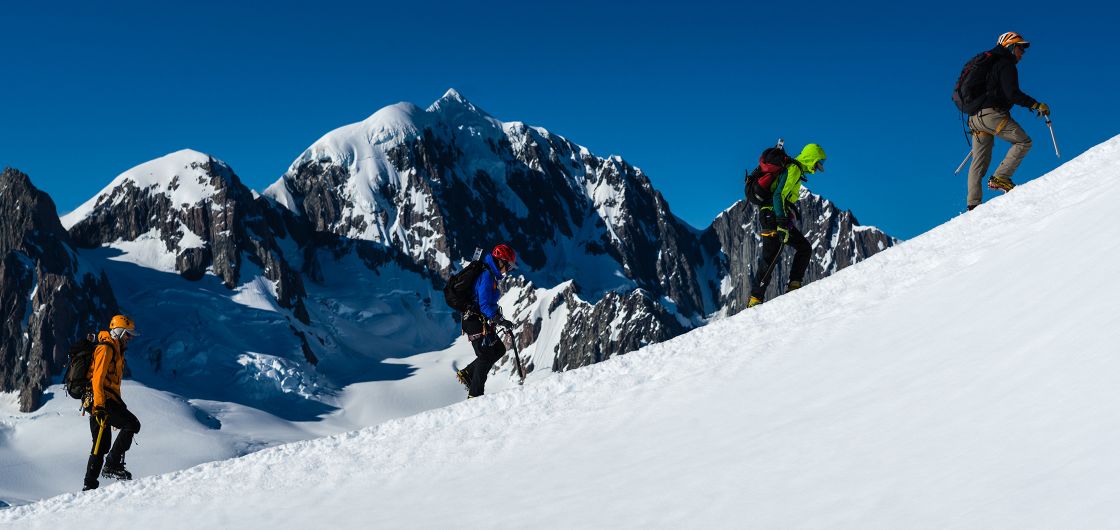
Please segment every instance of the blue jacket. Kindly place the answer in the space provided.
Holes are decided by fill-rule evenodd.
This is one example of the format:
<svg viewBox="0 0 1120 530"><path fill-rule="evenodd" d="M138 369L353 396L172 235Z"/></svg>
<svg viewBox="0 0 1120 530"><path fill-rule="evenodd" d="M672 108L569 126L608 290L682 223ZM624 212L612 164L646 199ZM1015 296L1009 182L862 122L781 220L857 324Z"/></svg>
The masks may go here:
<svg viewBox="0 0 1120 530"><path fill-rule="evenodd" d="M486 266L485 270L481 273L476 281L475 288L476 299L481 313L489 319L500 318L501 312L498 302L500 295L497 282L503 276L496 265L492 255L486 255L483 260Z"/></svg>

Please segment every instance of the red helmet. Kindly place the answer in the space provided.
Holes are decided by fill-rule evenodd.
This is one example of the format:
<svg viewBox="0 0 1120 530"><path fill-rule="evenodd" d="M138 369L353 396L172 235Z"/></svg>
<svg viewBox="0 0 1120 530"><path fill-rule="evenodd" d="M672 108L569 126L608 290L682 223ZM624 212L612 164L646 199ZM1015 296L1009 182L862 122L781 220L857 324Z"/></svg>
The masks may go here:
<svg viewBox="0 0 1120 530"><path fill-rule="evenodd" d="M498 244L492 251L491 255L495 258L503 260L515 266L517 258L515 251L509 246L505 244Z"/></svg>

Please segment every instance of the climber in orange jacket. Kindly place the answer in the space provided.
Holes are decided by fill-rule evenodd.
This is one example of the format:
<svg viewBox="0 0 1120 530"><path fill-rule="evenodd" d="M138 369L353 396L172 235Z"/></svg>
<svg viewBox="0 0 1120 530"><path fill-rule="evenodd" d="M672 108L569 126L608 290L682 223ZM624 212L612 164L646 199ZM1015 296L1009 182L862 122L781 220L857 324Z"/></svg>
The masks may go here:
<svg viewBox="0 0 1120 530"><path fill-rule="evenodd" d="M95 489L99 486L98 475L119 480L131 480L131 473L125 469L124 455L131 445L133 436L140 431L141 424L134 414L130 412L121 397L121 381L124 369L124 353L129 342L138 334L134 323L129 317L118 315L111 319L109 331L99 331L90 369L92 397L86 404L86 409L90 414L90 426L93 439L93 448L88 461L83 490ZM115 444L112 443L111 427L120 431ZM108 463L104 461L108 453Z"/></svg>

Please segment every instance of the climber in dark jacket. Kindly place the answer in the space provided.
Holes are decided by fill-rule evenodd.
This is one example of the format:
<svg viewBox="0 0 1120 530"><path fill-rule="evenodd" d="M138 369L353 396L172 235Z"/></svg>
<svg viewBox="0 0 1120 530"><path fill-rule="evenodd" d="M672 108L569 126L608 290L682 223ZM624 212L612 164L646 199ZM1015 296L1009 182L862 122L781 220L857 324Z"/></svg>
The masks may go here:
<svg viewBox="0 0 1120 530"><path fill-rule="evenodd" d="M468 389L468 399L483 395L487 374L492 367L505 353L505 345L497 334L497 325L509 329L513 328L513 323L503 317L498 301L500 297L498 282L504 275L516 268L516 253L508 245L499 244L483 260L486 267L476 280L474 292L476 298L474 307L463 316L462 329L469 339L476 354L476 359L463 369L457 372L457 377Z"/></svg>
<svg viewBox="0 0 1120 530"><path fill-rule="evenodd" d="M981 204L983 195L981 184L991 162L994 138L998 137L1012 144L1008 152L988 181L988 188L1008 192L1015 187L1012 176L1032 146L1032 140L1025 131L1011 116L1012 105L1019 105L1030 109L1040 115L1049 116L1049 106L1034 99L1020 89L1017 65L1031 44L1016 32L1007 32L998 37L997 46L987 53L994 62L986 79L986 89L980 101L980 110L968 117L968 125L972 132L972 162L968 176L966 205L970 211Z"/></svg>

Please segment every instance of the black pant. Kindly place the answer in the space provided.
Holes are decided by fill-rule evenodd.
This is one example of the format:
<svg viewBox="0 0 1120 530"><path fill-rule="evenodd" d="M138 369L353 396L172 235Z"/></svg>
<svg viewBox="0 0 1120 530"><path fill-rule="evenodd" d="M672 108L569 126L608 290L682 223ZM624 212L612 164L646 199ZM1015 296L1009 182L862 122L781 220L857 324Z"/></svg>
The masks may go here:
<svg viewBox="0 0 1120 530"><path fill-rule="evenodd" d="M498 336L494 327L485 324L481 316L473 314L463 320L463 330L469 337L477 337L470 341L477 358L464 368L470 376L469 396L476 397L483 395L485 384L489 371L498 360L504 356L506 351L504 343Z"/></svg>
<svg viewBox="0 0 1120 530"><path fill-rule="evenodd" d="M751 292L752 296L763 299L780 257L781 244L780 233L774 236L762 237L763 243L762 252L754 271L755 280ZM789 238L786 245L792 247L795 251L789 277L791 281L803 281L807 269L810 261L812 249L811 245L801 232L795 227L790 226L789 231Z"/></svg>
<svg viewBox="0 0 1120 530"><path fill-rule="evenodd" d="M93 445L87 464L85 483L86 487L97 487L98 483L97 478L101 471L106 453L110 463L115 465L123 462L125 453L131 445L134 435L139 432L141 425L135 415L131 413L123 403L110 400L106 402L107 415L104 422L104 429L92 415L89 419ZM116 440L116 444L112 443L112 427L116 427L120 432Z"/></svg>

